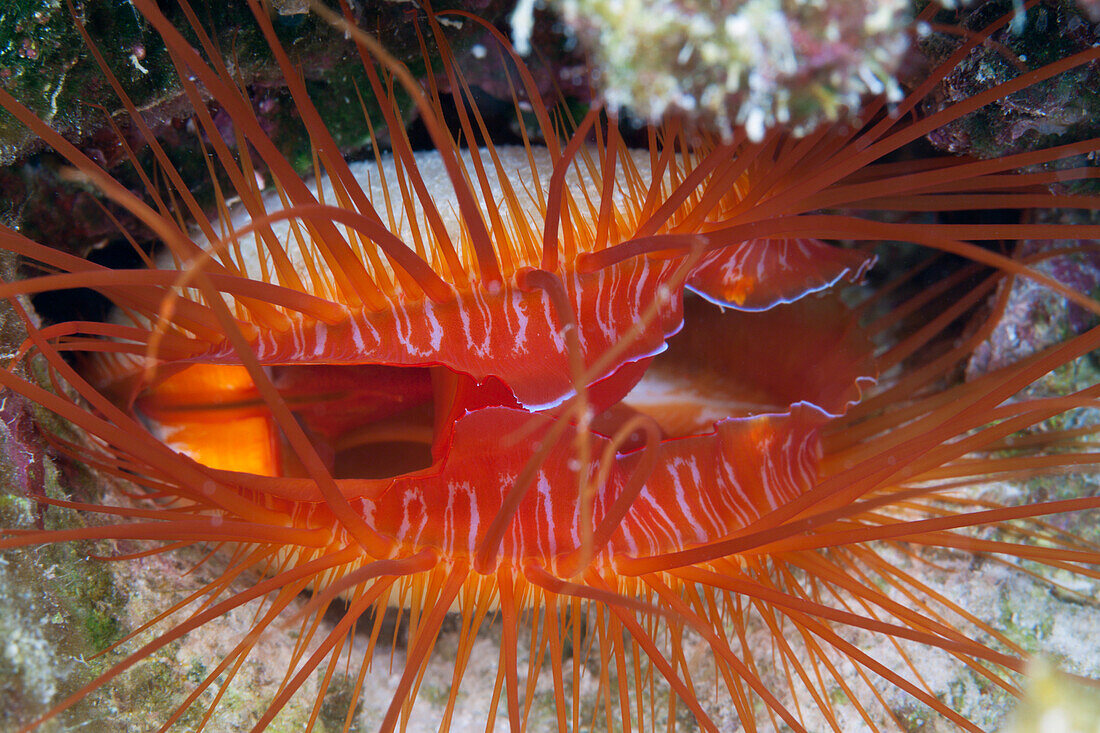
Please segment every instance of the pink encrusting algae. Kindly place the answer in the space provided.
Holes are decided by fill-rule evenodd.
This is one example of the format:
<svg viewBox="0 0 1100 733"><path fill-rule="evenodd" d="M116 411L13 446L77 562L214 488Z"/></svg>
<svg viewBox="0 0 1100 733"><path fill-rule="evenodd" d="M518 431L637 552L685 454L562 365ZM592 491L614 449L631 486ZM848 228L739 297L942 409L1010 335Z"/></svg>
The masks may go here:
<svg viewBox="0 0 1100 733"><path fill-rule="evenodd" d="M980 730L921 677L919 654L946 654L990 686L1015 694L1027 654L1003 632L885 558L878 545L959 549L1029 563L1021 572L1056 570L1095 579L1098 549L1042 518L1096 509L1100 499L1086 496L1008 506L967 493L997 479L1090 471L1093 427L1052 428L1049 421L1095 402L1095 384L1055 397L1017 397L1028 386L1096 349L1100 330L1092 329L994 372L959 382L959 369L994 329L1012 277L1027 278L1097 315L1100 302L978 241L1098 237L1099 225L937 223L879 213L1099 207L1096 196L1049 193L1047 183L1095 177L1089 165L1020 174L1100 148L1096 140L986 160L891 160L920 137L999 98L1100 57L1095 49L1049 64L925 117L918 106L940 79L1009 17L972 36L897 106L871 100L855 124L823 127L800 139L781 132L714 140L671 121L648 132L649 149L628 150L614 122L595 108L574 125L541 103L525 65L512 66L545 145L465 147L489 133L451 57L439 17L426 14L446 78L459 99L457 134L444 125L436 86L423 90L369 34L347 25L388 126L393 151L354 165L342 158L258 2L250 3L311 134L316 178L303 181L275 148L227 64L191 14L197 51L149 0L134 5L163 38L209 145L208 163L223 170L238 200L188 229L169 200L202 213L181 180L162 170L139 198L0 89L0 103L112 201L154 232L167 248L150 270L111 270L1 228L0 245L51 272L0 286L24 318L29 336L11 364L45 369L51 390L6 369L2 386L71 422L82 438L49 437L57 451L134 485L131 503L30 497L100 518L70 529L5 529L0 549L82 540L157 541L163 553L194 542L223 548L227 569L119 644L154 628L143 645L23 725L35 728L209 622L261 598L252 628L201 676L162 725L171 728L194 705L207 707L193 727L203 727L263 635L280 633L288 617L301 628L281 683L251 727L263 730L322 666L308 727L314 726L360 618L375 618L351 696L359 699L389 605L406 609L406 660L379 721L382 731L406 727L444 620L457 613L462 631L439 727L450 727L477 630L497 615L502 644L485 726L503 714L514 731L525 728L540 675L549 675L557 730L655 728L657 697L671 726L680 705L702 730L719 730L718 709L748 728L901 724L878 686L895 687L959 728ZM920 290L898 274L853 310L835 292L866 277L876 242L910 242L970 260ZM117 305L112 319L37 325L15 297L73 287L92 288ZM395 82L411 93L436 149L414 154L392 99ZM246 145L228 147L199 91L214 97ZM709 683L698 682L683 649L691 636L712 658ZM889 640L899 659L887 663L850 640L853 631ZM591 710L582 699L582 659L591 654L599 692ZM260 161L276 185L264 193L254 173ZM748 638L752 624L770 641L765 651ZM850 719L839 712L834 693L848 698ZM142 118L123 94L135 126ZM353 702L342 727L357 721Z"/></svg>

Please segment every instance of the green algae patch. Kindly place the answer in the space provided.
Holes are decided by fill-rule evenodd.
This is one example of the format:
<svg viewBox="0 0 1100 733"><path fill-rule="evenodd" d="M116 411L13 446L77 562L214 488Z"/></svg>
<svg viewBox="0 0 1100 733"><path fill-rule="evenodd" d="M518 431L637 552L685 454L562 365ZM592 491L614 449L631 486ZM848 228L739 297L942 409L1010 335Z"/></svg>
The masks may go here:
<svg viewBox="0 0 1100 733"><path fill-rule="evenodd" d="M355 693L354 677L338 674L333 678L320 709L320 719L325 731L343 731L348 712L352 705L358 705L358 698ZM347 733L362 733L364 729L357 717L353 717Z"/></svg>
<svg viewBox="0 0 1100 733"><path fill-rule="evenodd" d="M0 702L0 730L26 723L110 666L109 657L92 658L121 637L120 615L125 603L125 593L118 588L109 564L89 558L89 551L103 552L103 543L75 542L41 546L28 551L14 550L0 552L0 640ZM39 525L73 527L82 524L75 513L51 509L43 511L35 501L13 494L0 496L0 517L5 527L32 529ZM103 701L93 697L80 702L61 716L74 724L101 716ZM48 495L59 495L58 474L52 461L43 458L44 489Z"/></svg>

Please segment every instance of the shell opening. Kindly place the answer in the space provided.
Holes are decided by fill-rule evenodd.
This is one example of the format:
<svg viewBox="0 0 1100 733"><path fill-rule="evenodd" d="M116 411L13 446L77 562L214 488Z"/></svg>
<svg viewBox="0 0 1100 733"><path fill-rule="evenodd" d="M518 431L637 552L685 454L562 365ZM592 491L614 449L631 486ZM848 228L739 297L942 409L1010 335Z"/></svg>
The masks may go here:
<svg viewBox="0 0 1100 733"><path fill-rule="evenodd" d="M432 468L445 456L455 419L469 411L487 406L515 404L509 390L497 380L478 381L440 366L403 367L380 364L298 364L268 366L268 374L335 479L386 479ZM308 476L243 366L196 363L151 385L135 400L134 411L155 436L170 447L210 468L270 477L304 478Z"/></svg>

